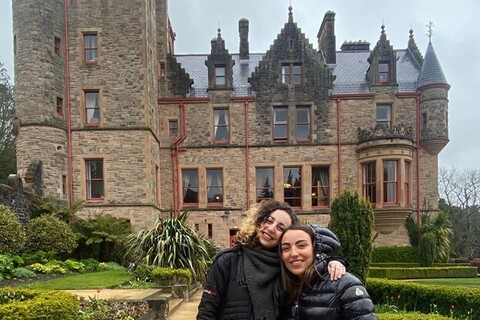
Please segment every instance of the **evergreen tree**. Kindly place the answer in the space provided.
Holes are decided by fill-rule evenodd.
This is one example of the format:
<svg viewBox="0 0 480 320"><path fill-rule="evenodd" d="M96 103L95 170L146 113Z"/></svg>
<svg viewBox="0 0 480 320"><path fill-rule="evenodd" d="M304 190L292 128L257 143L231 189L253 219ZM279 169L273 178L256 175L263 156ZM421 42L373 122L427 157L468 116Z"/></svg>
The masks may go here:
<svg viewBox="0 0 480 320"><path fill-rule="evenodd" d="M14 107L13 88L9 82L9 77L5 68L3 68L3 64L0 62L0 184L6 184L8 176L16 173L16 160L15 141L13 131L13 120L15 111Z"/></svg>
<svg viewBox="0 0 480 320"><path fill-rule="evenodd" d="M365 282L368 272L373 247L372 245L374 237L374 215L373 210L370 204L359 196L357 192L344 191L333 201L330 220L329 227L338 237L341 243L341 253L350 263L350 272L354 274Z"/></svg>

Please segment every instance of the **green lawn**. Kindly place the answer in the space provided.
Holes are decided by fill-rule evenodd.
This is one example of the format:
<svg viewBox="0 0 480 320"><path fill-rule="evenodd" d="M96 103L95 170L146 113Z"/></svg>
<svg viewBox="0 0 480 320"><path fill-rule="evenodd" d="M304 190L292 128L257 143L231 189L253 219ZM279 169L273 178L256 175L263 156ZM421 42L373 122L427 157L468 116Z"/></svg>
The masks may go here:
<svg viewBox="0 0 480 320"><path fill-rule="evenodd" d="M32 282L21 286L23 287L58 290L81 289L97 289L115 286L127 282L132 279L131 275L126 269L118 269L116 270L110 270L98 272L72 275L62 277L43 281Z"/></svg>
<svg viewBox="0 0 480 320"><path fill-rule="evenodd" d="M456 286L465 287L473 287L480 288L480 277L476 277L478 278L447 278L425 279L420 279L408 280L411 282L426 284L435 285Z"/></svg>

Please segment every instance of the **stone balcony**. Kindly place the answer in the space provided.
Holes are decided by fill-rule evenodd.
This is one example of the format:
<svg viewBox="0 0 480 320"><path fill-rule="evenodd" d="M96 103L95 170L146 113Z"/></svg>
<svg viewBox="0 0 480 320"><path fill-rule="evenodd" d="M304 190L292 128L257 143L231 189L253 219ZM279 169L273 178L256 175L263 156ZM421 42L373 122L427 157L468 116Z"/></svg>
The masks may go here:
<svg viewBox="0 0 480 320"><path fill-rule="evenodd" d="M409 126L406 126L402 124L398 124L398 125L388 128L382 125L377 125L372 128L361 129L357 127L358 139L359 144L366 142L375 140L396 139L404 139L411 140L413 143L414 138L413 131L413 127Z"/></svg>

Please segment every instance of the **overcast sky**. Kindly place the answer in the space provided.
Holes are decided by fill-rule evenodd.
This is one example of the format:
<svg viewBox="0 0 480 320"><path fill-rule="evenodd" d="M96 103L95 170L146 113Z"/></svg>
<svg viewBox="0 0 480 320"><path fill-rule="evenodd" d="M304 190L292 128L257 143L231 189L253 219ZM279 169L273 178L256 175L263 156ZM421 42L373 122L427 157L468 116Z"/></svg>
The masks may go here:
<svg viewBox="0 0 480 320"><path fill-rule="evenodd" d="M379 38L382 24L384 24L387 38L395 49L405 49L408 43L409 29L413 28L415 40L423 56L428 45L427 28L429 21L433 22L433 45L447 80L451 87L449 94L449 134L450 142L440 154L440 166L448 168L454 167L460 169L480 168L480 114L480 105L478 95L480 88L480 28L477 21L480 10L480 0L474 0L294 0L169 0L169 12L172 25L176 34L175 53L210 53L210 40L215 37L219 27L229 53L238 53L239 40L238 31L238 20L245 17L250 23L249 40L251 53L263 53L267 51L288 19L288 5L292 4L294 20L312 44L317 48L317 34L325 12L329 10L336 12L335 20L336 45L338 50L344 41L367 40L374 47ZM4 63L9 75L13 77L13 61L11 0L0 0L0 62Z"/></svg>

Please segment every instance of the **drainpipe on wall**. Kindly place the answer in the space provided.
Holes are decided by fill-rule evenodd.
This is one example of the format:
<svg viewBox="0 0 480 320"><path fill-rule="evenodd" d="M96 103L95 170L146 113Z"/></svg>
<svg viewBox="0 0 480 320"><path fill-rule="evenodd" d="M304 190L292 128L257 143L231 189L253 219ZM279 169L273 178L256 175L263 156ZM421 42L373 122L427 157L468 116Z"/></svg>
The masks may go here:
<svg viewBox="0 0 480 320"><path fill-rule="evenodd" d="M186 127L185 118L186 120L185 111L185 105L182 101L179 104L179 112L181 125L180 128L180 135L178 139L173 143L173 149L171 153L172 158L173 182L172 180L173 190L173 202L174 206L173 208L175 216L179 216L179 209L180 205L179 196L179 179L178 181L179 173L179 161L178 156L179 152L185 150L179 148L180 144L185 140L186 136Z"/></svg>
<svg viewBox="0 0 480 320"><path fill-rule="evenodd" d="M73 178L73 163L72 140L71 115L71 107L70 84L70 79L69 56L69 51L68 12L68 0L64 0L64 35L65 39L64 42L65 48L64 52L65 60L65 76L66 98L66 107L67 143L67 158L68 163L67 166L68 170L69 200L70 205L74 205Z"/></svg>
<svg viewBox="0 0 480 320"><path fill-rule="evenodd" d="M337 171L338 169L337 178L337 182L338 196L341 192L341 132L340 134L341 128L341 98L337 98L336 100L337 110Z"/></svg>
<svg viewBox="0 0 480 320"><path fill-rule="evenodd" d="M172 162L172 175L173 197L173 208L175 216L178 216L179 212L180 205L179 188L179 184L178 177L180 176L179 161L178 155L182 151L186 151L186 148L180 148L181 143L185 140L187 136L186 131L186 102L191 103L207 103L211 100L208 98L194 97L192 98L158 98L157 101L158 104L163 103L173 104L174 103L178 103L180 120L181 122L180 131L180 135L178 139L172 144L172 150L171 154Z"/></svg>
<svg viewBox="0 0 480 320"><path fill-rule="evenodd" d="M420 173L419 167L419 163L420 141L420 95L416 93L416 172L417 202L417 216L418 240L420 240L421 232L420 233L421 226L421 222L420 201L420 190L419 171Z"/></svg>

